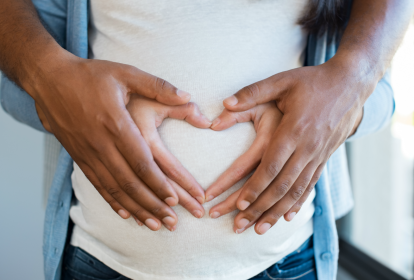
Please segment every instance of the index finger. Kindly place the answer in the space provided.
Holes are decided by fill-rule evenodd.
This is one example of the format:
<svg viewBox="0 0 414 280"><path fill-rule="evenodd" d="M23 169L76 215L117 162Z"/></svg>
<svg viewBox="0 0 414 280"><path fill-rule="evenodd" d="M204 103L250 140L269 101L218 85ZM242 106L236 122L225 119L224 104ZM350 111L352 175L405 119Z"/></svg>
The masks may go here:
<svg viewBox="0 0 414 280"><path fill-rule="evenodd" d="M252 108L257 105L261 104L266 103L273 100L277 100L279 96L288 90L293 80L285 73L287 72L282 72L268 78L252 84L247 86L240 90L235 94L227 98L223 101L223 105L229 110L234 111L244 111Z"/></svg>
<svg viewBox="0 0 414 280"><path fill-rule="evenodd" d="M170 83L168 81L145 72L135 67L128 65L123 65L124 69L122 78L126 81L126 85L129 93L135 93L147 97L147 98L154 99L161 103L168 105L180 105L185 104L189 102L191 98L190 94L182 90L178 89Z"/></svg>

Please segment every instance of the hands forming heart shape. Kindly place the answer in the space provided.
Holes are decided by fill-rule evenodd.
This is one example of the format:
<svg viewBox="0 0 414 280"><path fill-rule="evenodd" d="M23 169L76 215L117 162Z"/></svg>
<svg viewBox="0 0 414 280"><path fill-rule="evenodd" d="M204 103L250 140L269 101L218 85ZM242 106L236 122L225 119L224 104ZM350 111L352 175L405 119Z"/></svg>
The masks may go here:
<svg viewBox="0 0 414 280"><path fill-rule="evenodd" d="M137 95L133 95L128 103L127 108L151 151L155 161L167 176L168 180L178 195L178 203L191 213L197 218L204 216L204 210L201 204L206 196L208 201L218 196L242 179L257 167L270 140L281 120L282 114L277 108L274 102L268 102L242 112L232 112L226 109L211 123L200 111L197 105L191 102L184 105L171 106ZM225 130L238 123L253 121L257 135L251 147L233 163L231 167L219 177L217 181L207 189L206 193L193 177L168 150L163 143L158 133L157 129L166 118L184 120L195 127L203 129L211 128L216 131ZM210 212L210 217L215 218L237 210L236 201L242 189L239 189L224 201L212 208ZM142 221L149 219L157 220L155 216L147 212L138 217L132 215L139 225L143 225ZM175 230L176 226L163 223L171 231ZM168 213L172 217L176 218L175 213Z"/></svg>
<svg viewBox="0 0 414 280"><path fill-rule="evenodd" d="M48 131L53 132L99 193L122 218L134 217L139 225L145 224L150 230L159 230L163 224L170 232L175 230L178 219L171 206L180 204L198 219L205 214L201 204L216 197L257 168L241 189L210 210L210 218L216 218L239 208L239 213L235 218L234 231L239 234L254 224L256 233L263 234L282 217L290 221L299 210L318 180L331 154L351 135L355 132L362 119L364 99L373 89L375 83L368 86L363 82L348 82L352 74L342 70L342 61L333 59L319 66L297 68L274 75L244 88L223 102L225 109L219 117L211 123L200 112L197 106L189 101L191 96L163 80L131 66L107 61L81 59L74 57L64 58L63 64L67 66L48 72L48 78L36 88L36 106L40 120ZM256 139L247 152L240 157L205 192L192 176L165 147L158 134L157 127L168 117L185 120L192 125L203 129L224 130L239 122L253 122L257 133Z"/></svg>

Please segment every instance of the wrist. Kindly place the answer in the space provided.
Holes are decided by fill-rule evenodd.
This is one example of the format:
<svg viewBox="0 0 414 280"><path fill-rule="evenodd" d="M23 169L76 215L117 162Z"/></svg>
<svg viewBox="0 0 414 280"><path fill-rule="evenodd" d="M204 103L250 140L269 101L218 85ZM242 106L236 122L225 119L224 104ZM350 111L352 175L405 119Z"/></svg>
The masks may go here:
<svg viewBox="0 0 414 280"><path fill-rule="evenodd" d="M337 53L334 55L330 61L340 67L348 76L353 78L357 82L368 83L376 85L378 83L385 73L386 69L383 64L378 61L373 61L368 53L361 51L353 50L355 51L348 50L344 50L339 49Z"/></svg>
<svg viewBox="0 0 414 280"><path fill-rule="evenodd" d="M356 55L339 53L325 63L331 65L328 70L332 73L334 78L338 80L338 84L342 84L344 88L348 88L348 90L343 90L342 92L355 101L358 107L362 107L370 95L371 95L382 76L372 69L369 62L365 59L361 59ZM351 95L355 95L352 98Z"/></svg>
<svg viewBox="0 0 414 280"><path fill-rule="evenodd" d="M67 67L71 61L73 61L76 57L56 44L52 44L43 48L43 51L38 53L34 56L30 57L25 65L25 78L21 81L21 85L23 88L36 102L41 104L43 98L45 85L47 85L55 78L53 78L59 71L63 67Z"/></svg>

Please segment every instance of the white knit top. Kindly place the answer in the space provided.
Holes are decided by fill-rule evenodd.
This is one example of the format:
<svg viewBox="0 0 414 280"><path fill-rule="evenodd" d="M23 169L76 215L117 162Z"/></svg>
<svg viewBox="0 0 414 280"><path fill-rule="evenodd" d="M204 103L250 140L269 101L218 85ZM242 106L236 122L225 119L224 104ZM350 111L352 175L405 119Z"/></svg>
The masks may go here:
<svg viewBox="0 0 414 280"><path fill-rule="evenodd" d="M91 0L91 15L92 23L90 33L91 58L104 59L133 65L143 70L166 80L192 95L192 101L198 104L201 110L208 118L213 119L224 109L221 101L243 87L282 71L302 66L307 36L296 22L305 8L308 0L96 0ZM138 226L133 219L123 220L110 208L76 165L71 180L79 203L71 208L70 215L75 224L71 244L80 247L113 269L132 279L154 280L211 279L218 280L247 279L257 274L296 249L312 234L313 193L292 222L281 220L263 236L256 235L253 227L238 235L232 231L235 212L213 220L207 214L201 219L197 219L180 206L172 207L178 216L179 222L175 233L164 228L157 232ZM221 132L195 128L183 121L166 119L159 129L160 134L167 147L181 162L205 190L250 146L256 136L252 123L243 123ZM218 198L204 205L206 211L242 186L244 179Z"/></svg>

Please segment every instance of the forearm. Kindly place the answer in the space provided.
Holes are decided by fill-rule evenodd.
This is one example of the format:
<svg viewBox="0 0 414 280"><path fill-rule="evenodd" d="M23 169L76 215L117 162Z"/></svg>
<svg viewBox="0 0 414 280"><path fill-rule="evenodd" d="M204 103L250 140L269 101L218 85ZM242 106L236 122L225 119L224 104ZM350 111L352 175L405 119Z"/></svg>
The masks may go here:
<svg viewBox="0 0 414 280"><path fill-rule="evenodd" d="M341 40L335 59L342 59L359 72L355 73L364 80L371 80L375 86L385 73L402 39L414 12L414 1L410 0L354 0L349 22ZM363 97L364 101L368 98L370 93Z"/></svg>
<svg viewBox="0 0 414 280"><path fill-rule="evenodd" d="M45 69L52 68L51 62L57 62L56 56L66 53L45 29L41 23L34 7L30 0L0 0L0 70L10 79L29 93L32 97L36 99L36 91L33 89L37 83L38 78L44 73Z"/></svg>

